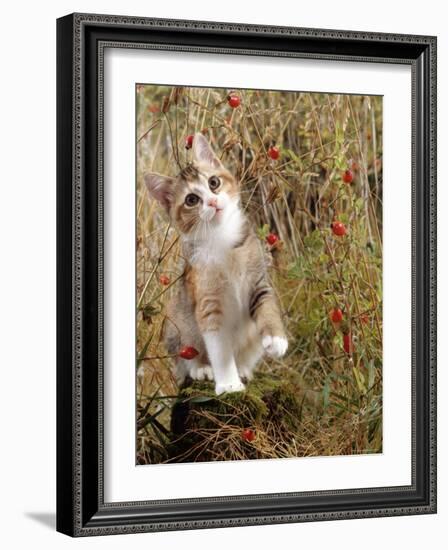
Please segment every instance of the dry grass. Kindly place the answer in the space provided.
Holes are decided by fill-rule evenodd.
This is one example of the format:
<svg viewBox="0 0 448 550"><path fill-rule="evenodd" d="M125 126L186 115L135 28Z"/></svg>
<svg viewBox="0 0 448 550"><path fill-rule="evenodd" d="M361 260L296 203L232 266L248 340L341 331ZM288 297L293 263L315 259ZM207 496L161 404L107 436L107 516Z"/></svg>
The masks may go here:
<svg viewBox="0 0 448 550"><path fill-rule="evenodd" d="M173 437L170 423L173 404L179 401L178 391L170 370L171 364L161 341L161 332L166 304L182 273L178 237L157 204L150 201L143 183L143 173L150 170L173 175L190 160L191 152L184 147L186 136L202 130L224 163L240 182L242 202L262 240L271 231L281 239L271 250L274 260L273 281L281 303L290 346L286 358L279 362L266 359L260 369L267 374L280 370L287 379L290 373L300 376L303 391L311 390L319 395L319 404L307 403L301 412L300 427L284 441L278 433L277 427L257 426L257 438L248 446L241 438L241 424L227 422L224 429L218 418L210 419L209 431L201 432L205 441L216 441L217 434L236 442L230 453L213 455L210 460L245 458L261 445L254 457L306 456L380 452L382 447L382 203L382 99L377 97L236 90L242 104L233 110L227 103L228 89L175 88L148 85L137 88L137 285L138 423L137 451L139 464L173 460L166 448ZM331 225L335 220L344 223L348 233L340 238L332 233ZM330 311L336 307L343 311L343 321L337 325L330 320ZM342 175L346 169L352 169L354 177L352 184L343 183ZM272 160L267 153L273 144L280 149L280 159ZM344 351L343 334L350 334L353 349ZM161 274L169 278L169 285L159 283ZM201 459L192 451L188 460Z"/></svg>

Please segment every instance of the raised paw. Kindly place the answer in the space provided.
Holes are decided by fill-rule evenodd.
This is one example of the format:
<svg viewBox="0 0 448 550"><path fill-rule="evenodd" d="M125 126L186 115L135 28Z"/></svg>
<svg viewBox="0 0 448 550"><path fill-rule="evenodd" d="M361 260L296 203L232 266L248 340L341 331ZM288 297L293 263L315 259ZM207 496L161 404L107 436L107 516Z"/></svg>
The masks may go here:
<svg viewBox="0 0 448 550"><path fill-rule="evenodd" d="M216 384L215 391L216 394L219 395L226 393L240 392L245 390L245 386L240 380L232 383Z"/></svg>
<svg viewBox="0 0 448 550"><path fill-rule="evenodd" d="M288 343L286 338L279 336L272 336L268 335L263 337L262 342L263 347L267 354L274 358L281 358L285 354L288 347Z"/></svg>

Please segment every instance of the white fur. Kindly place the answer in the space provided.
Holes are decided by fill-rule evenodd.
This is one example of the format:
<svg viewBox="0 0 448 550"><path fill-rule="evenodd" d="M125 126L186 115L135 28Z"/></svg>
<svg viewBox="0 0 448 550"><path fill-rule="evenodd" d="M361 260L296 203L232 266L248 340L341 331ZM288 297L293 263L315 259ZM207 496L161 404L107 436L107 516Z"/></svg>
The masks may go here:
<svg viewBox="0 0 448 550"><path fill-rule="evenodd" d="M244 229L244 216L239 207L239 198L230 196L224 192L214 193L209 189L208 180L199 169L199 181L189 184L188 192L195 192L201 199L200 221L191 233L183 237L191 247L190 263L205 267L213 263L221 264L223 270L228 270L227 279L230 283L223 298L223 323L219 331L205 332L203 336L211 367L201 367L194 361L185 361L178 365L178 371L184 378L187 374L194 379L214 378L216 393L243 391L245 387L240 377L250 380L257 363L265 352L276 358L283 356L287 348L286 338L266 336L262 339L253 320L249 315L249 301L250 291L245 274L232 272L228 258L229 253L242 238ZM220 162L212 151L208 142L201 134L196 134L193 143L193 153L199 163L203 162L212 167L220 167Z"/></svg>
<svg viewBox="0 0 448 550"><path fill-rule="evenodd" d="M227 254L242 237L244 224L244 218L239 207L239 199L230 197L227 193L223 192L216 195L209 190L204 176L200 175L200 180L204 179L203 183L190 185L189 190L193 191L202 198L201 210L199 216L201 220L189 235L184 236L185 241L193 246L193 255L189 260L192 264L209 265L213 263L225 263ZM210 199L215 199L217 203L216 208L207 204Z"/></svg>
<svg viewBox="0 0 448 550"><path fill-rule="evenodd" d="M176 369L175 374L178 385L180 385L184 382L187 377L189 377L193 380L207 380L211 381L214 379L212 367L209 365L205 365L199 364L198 360L187 360L179 359L176 365Z"/></svg>
<svg viewBox="0 0 448 550"><path fill-rule="evenodd" d="M274 358L280 358L286 353L288 345L287 339L282 337L276 336L272 336L268 335L263 337L262 342L263 347L270 356Z"/></svg>
<svg viewBox="0 0 448 550"><path fill-rule="evenodd" d="M189 376L194 380L213 380L213 372L212 368L208 365L205 366L197 364L197 362L195 362L187 366L189 372Z"/></svg>
<svg viewBox="0 0 448 550"><path fill-rule="evenodd" d="M205 333L203 336L213 372L217 395L224 392L241 391L245 388L240 378L244 378L248 381L252 378L254 370L263 353L262 341L255 323L248 313L248 306L249 292L244 274L229 273L228 278L233 284L229 285L223 298L223 322L219 331ZM228 269L228 265L223 265L223 269Z"/></svg>
<svg viewBox="0 0 448 550"><path fill-rule="evenodd" d="M204 333L203 336L213 371L215 382L215 390L217 395L227 392L243 391L245 387L240 378L234 357L232 343L231 335L228 328L224 327L218 331L212 331Z"/></svg>
<svg viewBox="0 0 448 550"><path fill-rule="evenodd" d="M218 195L222 199L218 206L223 208L221 219L215 223L211 222L206 224L206 230L195 238L193 255L190 262L206 266L213 262L222 264L222 270L228 270L227 279L230 283L222 300L224 308L223 316L224 320L220 331L203 334L215 381L217 394L227 392L242 391L244 387L241 377L248 381L252 378L254 370L264 352L276 358L283 356L287 348L286 338L268 336L262 339L253 320L249 315L249 303L250 290L244 273L231 272L230 262L227 261L228 253L241 238L244 219L239 208L238 201L233 201L223 193ZM190 370L190 376L195 377L195 373Z"/></svg>

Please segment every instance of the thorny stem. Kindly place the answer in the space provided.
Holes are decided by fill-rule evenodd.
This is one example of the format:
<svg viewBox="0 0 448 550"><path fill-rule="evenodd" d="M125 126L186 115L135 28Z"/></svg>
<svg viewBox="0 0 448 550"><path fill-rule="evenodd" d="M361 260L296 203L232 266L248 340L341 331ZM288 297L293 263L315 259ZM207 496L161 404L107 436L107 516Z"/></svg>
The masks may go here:
<svg viewBox="0 0 448 550"><path fill-rule="evenodd" d="M173 241L165 253L163 251L171 224L168 224L166 228L163 240L161 247L159 256L148 279L147 280L137 304L137 309L141 308L140 307L149 285L152 280L155 273L158 267L174 245L178 241L178 237Z"/></svg>

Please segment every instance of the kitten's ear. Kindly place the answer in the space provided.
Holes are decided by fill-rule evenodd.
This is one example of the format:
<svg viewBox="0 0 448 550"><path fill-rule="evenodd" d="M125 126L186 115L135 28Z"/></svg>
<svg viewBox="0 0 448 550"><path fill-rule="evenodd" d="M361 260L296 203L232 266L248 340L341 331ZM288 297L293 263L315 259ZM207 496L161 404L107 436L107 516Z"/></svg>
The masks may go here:
<svg viewBox="0 0 448 550"><path fill-rule="evenodd" d="M207 139L203 135L202 133L195 133L193 141L193 156L197 163L205 163L209 164L212 168L221 168L222 166L221 162L212 149Z"/></svg>
<svg viewBox="0 0 448 550"><path fill-rule="evenodd" d="M144 177L145 184L151 196L163 205L167 211L168 211L174 199L174 187L175 179L170 177L161 175L156 173L147 173Z"/></svg>

